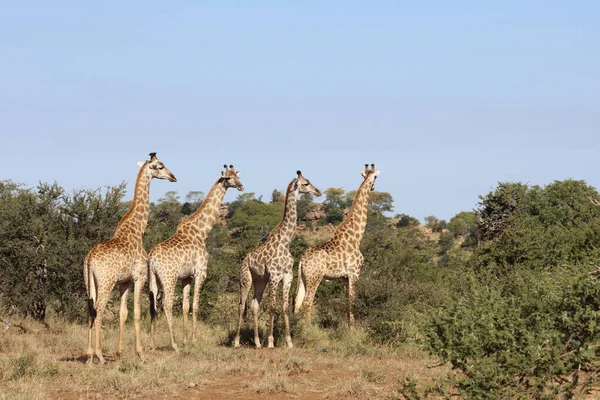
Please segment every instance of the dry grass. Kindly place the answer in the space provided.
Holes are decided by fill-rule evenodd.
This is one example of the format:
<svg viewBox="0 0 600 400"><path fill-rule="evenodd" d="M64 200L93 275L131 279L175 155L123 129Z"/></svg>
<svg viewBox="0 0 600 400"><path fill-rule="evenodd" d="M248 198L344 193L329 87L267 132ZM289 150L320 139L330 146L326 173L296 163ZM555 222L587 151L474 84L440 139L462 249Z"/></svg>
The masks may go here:
<svg viewBox="0 0 600 400"><path fill-rule="evenodd" d="M134 336L132 324L127 326L123 359L115 358L117 329L110 327L104 331L104 351L107 365L86 365L87 330L86 326L50 321L51 329L26 321L17 321L28 329L27 334L13 327L0 335L0 398L20 399L135 398L205 397L218 399L233 398L257 399L265 397L280 398L397 398L399 383L409 378L417 379L424 388L433 385L433 380L445 376L448 369L444 367L428 368L436 362L414 348L391 349L374 346L368 343L365 332L357 330L324 331L314 327L305 327L294 336L296 348L288 349L281 346L273 350L245 347L233 350L228 342L232 332L223 328L200 324L198 340L183 347L176 353L170 349L170 341L166 325L161 317L158 325L157 350L146 352L147 362L141 363L134 352ZM143 343L149 343L148 321L144 321ZM181 321L176 319L177 339L181 340Z"/></svg>

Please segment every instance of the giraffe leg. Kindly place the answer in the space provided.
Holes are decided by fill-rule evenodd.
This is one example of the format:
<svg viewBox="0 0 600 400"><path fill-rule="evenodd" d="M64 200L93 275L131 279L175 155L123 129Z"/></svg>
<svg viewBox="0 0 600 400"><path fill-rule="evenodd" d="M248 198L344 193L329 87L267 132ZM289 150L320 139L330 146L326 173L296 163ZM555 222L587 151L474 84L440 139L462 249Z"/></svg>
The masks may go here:
<svg viewBox="0 0 600 400"><path fill-rule="evenodd" d="M236 335L234 341L234 347L240 347L240 333L241 327L243 320L243 315L247 300L248 295L252 282L252 276L246 263L246 261L244 261L240 275L240 297L238 305L238 322Z"/></svg>
<svg viewBox="0 0 600 400"><path fill-rule="evenodd" d="M88 344L87 353L88 357L87 361L88 365L93 363L94 353L92 342L93 338L93 328L95 323L97 302L96 289L95 280L90 276L90 282L85 281L89 285L88 288L89 292L88 299ZM87 278L87 271L85 271L85 275ZM96 304L93 303L96 302Z"/></svg>
<svg viewBox="0 0 600 400"><path fill-rule="evenodd" d="M307 324L312 324L312 309L314 302L314 298L318 287L320 283L320 279L315 281L316 280L308 280L308 278L306 282L307 290L306 296L304 301L305 313L305 320Z"/></svg>
<svg viewBox="0 0 600 400"><path fill-rule="evenodd" d="M93 328L95 320L95 318L90 314L88 317L88 347L87 352L86 352L88 357L87 362L88 364L92 364L94 355L92 343L93 335Z"/></svg>
<svg viewBox="0 0 600 400"><path fill-rule="evenodd" d="M163 292L164 298L163 305L165 316L168 326L171 340L172 348L176 351L178 351L178 348L174 338L172 313L174 292L175 286L176 281L174 282L163 282Z"/></svg>
<svg viewBox="0 0 600 400"><path fill-rule="evenodd" d="M267 282L259 278L253 279L255 296L252 303L252 307L254 327L254 341L256 348L261 348L258 327L258 318L260 306L260 302L262 298L263 293L266 286Z"/></svg>
<svg viewBox="0 0 600 400"><path fill-rule="evenodd" d="M279 281L280 280L274 279L270 279L269 284L269 327L268 344L268 348L274 348L274 322L276 307L276 297Z"/></svg>
<svg viewBox="0 0 600 400"><path fill-rule="evenodd" d="M187 278L183 280L183 302L182 306L183 318L183 344L186 345L188 337L187 332L187 325L189 313L190 305L190 296L191 282L191 278Z"/></svg>
<svg viewBox="0 0 600 400"><path fill-rule="evenodd" d="M144 286L144 279L139 279L134 282L134 319L136 342L136 352L143 363L144 359L143 350L141 342L141 314L140 305L141 293Z"/></svg>
<svg viewBox="0 0 600 400"><path fill-rule="evenodd" d="M283 309L285 328L285 338L286 344L288 348L292 348L293 346L290 333L289 310L289 294L293 277L291 266L288 273L283 276Z"/></svg>
<svg viewBox="0 0 600 400"><path fill-rule="evenodd" d="M347 313L348 325L351 329L354 325L355 319L354 321L353 307L354 291L355 279L352 277L348 277L345 282L346 284L347 306Z"/></svg>
<svg viewBox="0 0 600 400"><path fill-rule="evenodd" d="M196 275L194 286L192 305L192 341L196 341L197 324L197 320L199 308L199 294L204 282L206 277L206 273Z"/></svg>
<svg viewBox="0 0 600 400"><path fill-rule="evenodd" d="M110 294L112 290L112 285L110 288L102 290L98 290L97 297L96 316L95 323L96 345L95 352L100 364L105 364L105 360L102 353L102 322L103 316L108 299Z"/></svg>
<svg viewBox="0 0 600 400"><path fill-rule="evenodd" d="M119 321L119 333L117 349L117 357L121 358L122 354L123 342L123 337L125 325L128 316L127 303L130 286L130 281L125 283L120 283L119 288L121 300L120 306Z"/></svg>

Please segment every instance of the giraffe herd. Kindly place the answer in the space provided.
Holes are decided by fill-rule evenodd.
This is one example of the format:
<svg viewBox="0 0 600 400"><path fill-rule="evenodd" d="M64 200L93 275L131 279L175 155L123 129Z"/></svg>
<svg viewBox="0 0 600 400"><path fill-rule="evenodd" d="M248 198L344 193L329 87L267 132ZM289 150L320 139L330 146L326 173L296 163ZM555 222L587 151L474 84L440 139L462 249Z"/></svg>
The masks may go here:
<svg viewBox="0 0 600 400"><path fill-rule="evenodd" d="M178 350L173 331L172 310L175 286L179 280L183 285L183 344L188 340L187 321L190 307L189 300L192 281L193 285L191 340L195 341L200 289L207 274L208 253L204 242L219 216L219 209L228 188L235 188L242 192L244 188L239 179L240 173L232 166L224 166L225 170L213 185L201 206L192 214L181 221L172 237L156 245L148 255L142 244L142 237L148 221L150 204L149 199L150 181L154 178L176 182L176 178L157 157L151 152L149 161L137 163L140 167L135 186L134 198L130 209L120 221L112 238L93 247L84 260L83 274L88 300L88 363L92 363L95 355L101 365L105 363L102 351L102 318L114 286L118 283L121 297L117 356L121 356L124 325L128 315L127 302L130 284L134 284L134 320L136 339L136 352L143 362L144 356L141 341L140 295L148 278L151 321L151 347L154 348L154 335L156 319L156 302L159 284L162 288L164 311L169 329L172 349ZM233 345L239 347L243 316L250 287L254 286L254 298L251 305L254 329L254 346L261 347L258 331L258 312L264 289L269 285L269 317L268 348L274 348L274 317L278 284L283 281L283 309L285 328L285 341L288 348L293 347L290 333L289 314L289 293L293 277L292 272L294 261L289 248L296 231L298 195L306 193L318 196L322 193L297 170L297 176L287 186L283 219L269 234L264 242L247 254L241 265L237 329ZM366 225L369 196L379 172L365 164L365 170L361 172L363 180L357 192L350 211L327 242L308 249L301 257L298 270L298 291L295 303L295 313L305 307L305 320L310 323L312 306L317 288L322 279L344 279L346 286L348 325L353 326L352 298L363 260L359 247ZM91 344L95 326L95 350Z"/></svg>

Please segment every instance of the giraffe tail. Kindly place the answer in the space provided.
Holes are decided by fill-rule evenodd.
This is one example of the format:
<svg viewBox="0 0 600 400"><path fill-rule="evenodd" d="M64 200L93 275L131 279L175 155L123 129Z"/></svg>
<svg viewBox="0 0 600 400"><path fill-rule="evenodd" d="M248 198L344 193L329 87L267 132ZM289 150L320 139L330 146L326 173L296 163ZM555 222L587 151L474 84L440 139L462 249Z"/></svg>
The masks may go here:
<svg viewBox="0 0 600 400"><path fill-rule="evenodd" d="M302 267L302 261L300 261L298 268L298 283L297 294L295 299L294 308L294 313L298 313L302 307L302 305L306 292L306 288L303 280Z"/></svg>
<svg viewBox="0 0 600 400"><path fill-rule="evenodd" d="M83 274L88 298L87 303L89 316L94 320L97 314L95 306L96 298L96 286L94 276L90 267L89 262L89 256L84 261L84 269Z"/></svg>
<svg viewBox="0 0 600 400"><path fill-rule="evenodd" d="M94 306L94 300L92 299L88 299L88 311L89 315L93 318L96 318L96 310Z"/></svg>
<svg viewBox="0 0 600 400"><path fill-rule="evenodd" d="M155 296L153 292L149 292L150 312L151 316L151 320L153 320L155 319L157 314L156 307L156 301Z"/></svg>
<svg viewBox="0 0 600 400"><path fill-rule="evenodd" d="M157 305L156 305L158 289L157 282L157 277L155 274L151 265L153 260L151 258L148 263L148 271L149 293L149 297L150 309L151 321L153 322L157 315Z"/></svg>

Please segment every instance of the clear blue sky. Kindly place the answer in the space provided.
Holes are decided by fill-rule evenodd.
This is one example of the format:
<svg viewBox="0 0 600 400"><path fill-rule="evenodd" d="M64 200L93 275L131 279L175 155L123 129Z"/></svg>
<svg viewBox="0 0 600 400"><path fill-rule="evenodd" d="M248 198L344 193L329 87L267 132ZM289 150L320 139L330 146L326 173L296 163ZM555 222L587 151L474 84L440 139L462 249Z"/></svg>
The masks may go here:
<svg viewBox="0 0 600 400"><path fill-rule="evenodd" d="M500 181L519 181L542 185L565 178L583 179L600 188L600 1L532 1L422 1L241 2L213 1L2 2L0 16L0 153L4 167L0 177L34 186L39 181L55 181L68 189L95 188L127 181L131 198L138 162L154 150L178 178L178 182L154 181L151 198L156 200L169 190L177 190L183 199L192 190L208 191L226 162L240 168L245 189L268 198L274 188L284 189L298 168L322 190L329 187L358 188L364 163L374 163L381 172L376 189L392 193L396 211L421 218L431 214L445 219L476 206L479 194L485 194ZM226 201L234 200L237 192L227 194Z"/></svg>

